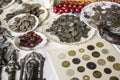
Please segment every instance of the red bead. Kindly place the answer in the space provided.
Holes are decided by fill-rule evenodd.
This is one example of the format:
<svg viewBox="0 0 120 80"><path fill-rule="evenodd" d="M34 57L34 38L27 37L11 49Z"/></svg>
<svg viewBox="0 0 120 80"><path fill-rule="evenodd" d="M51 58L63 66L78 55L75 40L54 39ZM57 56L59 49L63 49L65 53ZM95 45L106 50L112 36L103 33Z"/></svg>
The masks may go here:
<svg viewBox="0 0 120 80"><path fill-rule="evenodd" d="M71 8L74 6L71 4L69 4L68 7Z"/></svg>
<svg viewBox="0 0 120 80"><path fill-rule="evenodd" d="M80 5L78 7L81 9L84 7Z"/></svg>
<svg viewBox="0 0 120 80"><path fill-rule="evenodd" d="M69 7L63 7L61 8L65 10L65 9Z"/></svg>
<svg viewBox="0 0 120 80"><path fill-rule="evenodd" d="M68 8L66 8L65 11L65 13L69 13L70 12Z"/></svg>
<svg viewBox="0 0 120 80"><path fill-rule="evenodd" d="M75 4L74 3L73 8L76 8L78 6Z"/></svg>
<svg viewBox="0 0 120 80"><path fill-rule="evenodd" d="M54 4L53 9L58 9L58 7L59 6L55 5Z"/></svg>
<svg viewBox="0 0 120 80"><path fill-rule="evenodd" d="M60 8L62 9L59 10L60 14L64 13L64 9Z"/></svg>
<svg viewBox="0 0 120 80"><path fill-rule="evenodd" d="M54 13L58 13L60 11L58 9L54 9Z"/></svg>
<svg viewBox="0 0 120 80"><path fill-rule="evenodd" d="M79 13L81 10L78 6L76 9L75 7L75 12Z"/></svg>
<svg viewBox="0 0 120 80"><path fill-rule="evenodd" d="M68 7L68 5L67 4L63 4L63 7Z"/></svg>
<svg viewBox="0 0 120 80"><path fill-rule="evenodd" d="M59 8L63 7L63 6L60 2L58 5Z"/></svg>
<svg viewBox="0 0 120 80"><path fill-rule="evenodd" d="M71 8L70 11L73 12L75 11L75 8Z"/></svg>

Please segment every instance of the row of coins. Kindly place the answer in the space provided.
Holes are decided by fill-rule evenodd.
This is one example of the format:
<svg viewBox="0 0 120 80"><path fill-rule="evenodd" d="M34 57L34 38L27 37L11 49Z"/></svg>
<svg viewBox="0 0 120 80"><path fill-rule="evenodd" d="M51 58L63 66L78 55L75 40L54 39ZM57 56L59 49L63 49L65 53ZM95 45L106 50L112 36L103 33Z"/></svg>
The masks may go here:
<svg viewBox="0 0 120 80"><path fill-rule="evenodd" d="M93 74L94 76L99 77L101 76L101 72L100 74L99 71L95 71ZM119 80L119 78L115 76L111 76L109 80ZM84 75L83 78L83 80L90 80L90 77L88 75ZM79 80L81 79L75 77L70 80Z"/></svg>
<svg viewBox="0 0 120 80"><path fill-rule="evenodd" d="M94 77L98 79L102 77L102 73L100 71L96 70L95 71L94 70L92 74L93 76ZM69 76L73 76L75 74L74 70L70 69L69 68L66 72L67 75ZM105 68L104 71L106 74L111 74L112 72L113 71L109 68ZM79 66L78 68L79 72L84 72L85 70L85 68L83 66ZM115 76L111 76L109 80L119 80L119 78ZM90 80L90 79L89 75L84 75L83 78L83 80ZM80 79L73 77L75 78L70 79L73 80L78 80Z"/></svg>
<svg viewBox="0 0 120 80"><path fill-rule="evenodd" d="M93 62L89 62L86 64L87 68L91 70L96 69L97 65ZM120 71L120 63L114 63L113 65L113 69L117 71ZM105 60L103 59L98 59L97 63L102 66L106 64ZM62 64L62 66L66 68L70 66L70 62L68 61L63 61ZM79 58L75 58L71 61L75 64L79 64L81 60Z"/></svg>

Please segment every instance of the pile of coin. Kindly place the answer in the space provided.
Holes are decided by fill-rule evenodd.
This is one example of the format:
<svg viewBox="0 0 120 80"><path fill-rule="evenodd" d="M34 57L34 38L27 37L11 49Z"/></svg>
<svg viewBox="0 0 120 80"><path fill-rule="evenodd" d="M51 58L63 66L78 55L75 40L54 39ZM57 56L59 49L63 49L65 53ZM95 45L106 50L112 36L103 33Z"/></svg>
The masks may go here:
<svg viewBox="0 0 120 80"><path fill-rule="evenodd" d="M66 43L79 42L83 36L83 38L88 38L88 33L90 30L90 29L85 23L81 21L79 16L69 15L63 15L58 18L56 19L58 20L53 21L53 22L52 26L48 29L46 29L46 31L51 33L53 35L57 36L61 42L68 42Z"/></svg>
<svg viewBox="0 0 120 80"><path fill-rule="evenodd" d="M12 0L0 0L0 8L4 8L3 7L8 5Z"/></svg>
<svg viewBox="0 0 120 80"><path fill-rule="evenodd" d="M25 32L32 29L35 25L36 21L35 17L30 14L26 14L26 15L21 17L17 17L15 18L15 22L11 25L9 27L12 31L17 32Z"/></svg>

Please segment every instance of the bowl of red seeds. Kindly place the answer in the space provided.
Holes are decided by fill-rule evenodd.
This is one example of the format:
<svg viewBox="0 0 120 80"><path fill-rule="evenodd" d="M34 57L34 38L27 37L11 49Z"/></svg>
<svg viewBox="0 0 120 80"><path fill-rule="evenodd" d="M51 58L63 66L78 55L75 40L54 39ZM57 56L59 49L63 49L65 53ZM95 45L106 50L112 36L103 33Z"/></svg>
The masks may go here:
<svg viewBox="0 0 120 80"><path fill-rule="evenodd" d="M44 47L47 42L47 40L45 36L41 33L39 32L32 31L30 32L29 32L22 34L15 38L14 42L16 47L19 49L27 51L32 50L39 49L43 47Z"/></svg>

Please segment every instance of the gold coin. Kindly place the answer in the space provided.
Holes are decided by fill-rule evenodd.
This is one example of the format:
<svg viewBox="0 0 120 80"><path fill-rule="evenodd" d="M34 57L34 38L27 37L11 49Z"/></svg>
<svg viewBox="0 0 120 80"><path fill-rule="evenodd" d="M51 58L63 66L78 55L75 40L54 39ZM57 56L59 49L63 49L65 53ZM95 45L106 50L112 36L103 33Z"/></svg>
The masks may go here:
<svg viewBox="0 0 120 80"><path fill-rule="evenodd" d="M111 78L110 76L110 80L119 80L116 76L112 76Z"/></svg>
<svg viewBox="0 0 120 80"><path fill-rule="evenodd" d="M82 59L86 61L90 60L90 56L86 54L82 56Z"/></svg>
<svg viewBox="0 0 120 80"><path fill-rule="evenodd" d="M73 50L70 50L68 53L68 55L73 56L77 55L75 54L77 53Z"/></svg>
<svg viewBox="0 0 120 80"><path fill-rule="evenodd" d="M118 71L120 71L120 63L115 63L114 65L113 63L113 68Z"/></svg>
<svg viewBox="0 0 120 80"><path fill-rule="evenodd" d="M106 62L104 59L99 59L97 62L98 64L103 66L104 64L105 66Z"/></svg>
<svg viewBox="0 0 120 80"><path fill-rule="evenodd" d="M69 67L70 66L70 62L68 61L64 61L63 63L62 61L62 66L65 67Z"/></svg>
<svg viewBox="0 0 120 80"><path fill-rule="evenodd" d="M79 52L83 53L85 51L82 47L81 49L80 47Z"/></svg>
<svg viewBox="0 0 120 80"><path fill-rule="evenodd" d="M93 74L94 77L97 78L101 78L102 77L102 73L99 71L94 71Z"/></svg>
<svg viewBox="0 0 120 80"><path fill-rule="evenodd" d="M102 47L105 45L101 42L98 42L97 41L96 46L101 48Z"/></svg>
<svg viewBox="0 0 120 80"><path fill-rule="evenodd" d="M90 80L90 77L88 75L84 75L83 78L83 80Z"/></svg>
<svg viewBox="0 0 120 80"><path fill-rule="evenodd" d="M70 69L69 68L66 72L67 75L69 76L73 76L75 74L74 70Z"/></svg>
<svg viewBox="0 0 120 80"><path fill-rule="evenodd" d="M115 57L113 56L108 56L107 59L109 62L114 62L115 61Z"/></svg>

